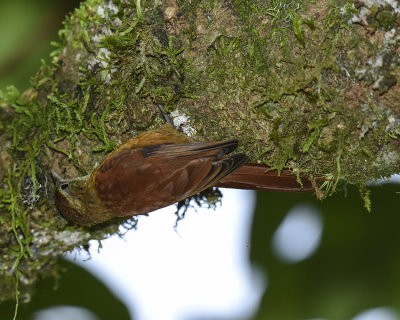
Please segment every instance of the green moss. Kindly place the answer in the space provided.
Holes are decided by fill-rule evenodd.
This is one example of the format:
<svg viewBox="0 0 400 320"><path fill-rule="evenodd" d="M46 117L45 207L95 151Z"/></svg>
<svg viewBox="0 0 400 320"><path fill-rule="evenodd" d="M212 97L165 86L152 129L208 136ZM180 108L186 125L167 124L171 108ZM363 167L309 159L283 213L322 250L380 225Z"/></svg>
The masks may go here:
<svg viewBox="0 0 400 320"><path fill-rule="evenodd" d="M233 2L233 10L241 20L248 19L245 27L239 30L220 27L218 21L228 18L220 16L220 7L215 5L209 8L205 5L198 12L197 17L207 11L207 19L198 21L200 27L218 30L214 39L203 45L208 51L192 53L201 63L209 66L204 73L199 66L193 65L194 70L201 70L197 77L201 79L193 94L201 101L202 114L190 113L194 121L209 138L220 139L226 136L240 136L244 151L254 160L262 161L279 170L289 167L295 173L316 174L331 178L333 191L340 180L362 185L373 176L382 176L382 171L376 170L360 173L356 168L366 168L366 153L362 151L371 148L376 153L382 143L390 143L387 133L383 136L378 132L389 123L382 117L384 111L377 105L367 109L359 100L357 106L343 99L344 93L353 94L347 85L350 76L357 73L357 61L366 61L361 52L367 45L370 52L376 50L349 22L358 12L353 3L344 2L323 12L317 19L306 15L307 3L301 5L277 3L253 3L253 7L243 2ZM359 128L365 128L372 119L380 119L381 128L371 127L366 137ZM357 99L367 99L367 93L360 92ZM254 130L250 124L263 128L264 133ZM328 153L334 153L334 162L324 156ZM198 49L199 45L193 40L190 46ZM345 59L355 54L359 56L353 60ZM234 114L235 121L228 120ZM366 123L359 124L362 117ZM397 82L391 81L392 86ZM215 118L216 113L221 117ZM218 131L213 130L217 125Z"/></svg>
<svg viewBox="0 0 400 320"><path fill-rule="evenodd" d="M394 11L392 7L388 6L384 6L386 7L381 7L373 8L367 18L368 23L374 28L379 29L389 30L395 27L398 22L398 14Z"/></svg>

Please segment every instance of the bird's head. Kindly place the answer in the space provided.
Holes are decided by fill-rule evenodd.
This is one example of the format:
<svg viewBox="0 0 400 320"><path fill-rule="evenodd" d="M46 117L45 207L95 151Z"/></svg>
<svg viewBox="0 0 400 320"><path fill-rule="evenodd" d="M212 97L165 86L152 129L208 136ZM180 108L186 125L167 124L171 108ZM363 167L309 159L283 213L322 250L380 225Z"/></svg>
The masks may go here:
<svg viewBox="0 0 400 320"><path fill-rule="evenodd" d="M56 205L60 212L67 220L80 225L91 225L92 221L88 218L86 210L88 198L87 189L87 184L89 176L80 177L71 179L63 179L52 169L51 174L55 184L56 189L55 194L55 199Z"/></svg>

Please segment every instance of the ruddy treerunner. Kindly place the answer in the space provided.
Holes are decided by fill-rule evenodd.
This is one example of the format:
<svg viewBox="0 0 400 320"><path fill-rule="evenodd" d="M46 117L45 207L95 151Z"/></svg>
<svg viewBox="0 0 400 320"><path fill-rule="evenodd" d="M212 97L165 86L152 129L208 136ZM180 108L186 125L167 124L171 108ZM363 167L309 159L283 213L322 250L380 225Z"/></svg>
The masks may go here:
<svg viewBox="0 0 400 320"><path fill-rule="evenodd" d="M139 134L120 146L108 155L94 170L90 175L66 180L61 178L56 172L52 170L52 175L56 185L56 191L55 196L56 204L62 215L68 220L79 225L90 226L104 222L114 217L121 217L145 214L155 210L172 204L213 186L261 190L290 191L292 192L312 190L309 180L304 180L302 186L296 181L296 177L283 172L279 177L276 173L264 173L268 167L253 163L247 163L247 156L242 153L229 155L238 145L238 140L230 140L219 142L193 142L191 138L179 132L170 124L167 124L158 129Z"/></svg>

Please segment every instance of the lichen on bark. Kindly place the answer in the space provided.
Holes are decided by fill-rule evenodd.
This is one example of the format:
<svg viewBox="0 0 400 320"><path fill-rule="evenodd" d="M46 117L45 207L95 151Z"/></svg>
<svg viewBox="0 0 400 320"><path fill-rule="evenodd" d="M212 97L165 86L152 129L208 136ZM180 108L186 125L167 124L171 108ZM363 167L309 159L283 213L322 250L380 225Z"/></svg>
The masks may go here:
<svg viewBox="0 0 400 320"><path fill-rule="evenodd" d="M172 113L176 121L181 119L180 128L198 140L240 139L240 151L246 152L252 161L262 162L278 170L287 168L297 175L307 175L311 180L324 179L325 194L335 191L340 184L357 184L365 197L367 183L400 172L400 82L400 50L399 9L388 4L370 7L367 3L339 1L331 4L316 1L214 0L116 1L88 0L66 19L50 64L45 63L32 80L32 89L22 93L11 87L0 95L0 152L1 204L0 227L1 259L0 280L2 287L0 301L15 296L15 274L19 278L20 289L27 297L32 284L42 275L53 273L56 259L66 251L86 246L91 238L100 240L118 231L120 220L97 228L87 229L67 224L55 209L53 195L54 188L49 173L52 168L68 177L87 174L104 158L105 154L137 133L160 126L163 122L159 106ZM317 195L322 195L316 183Z"/></svg>

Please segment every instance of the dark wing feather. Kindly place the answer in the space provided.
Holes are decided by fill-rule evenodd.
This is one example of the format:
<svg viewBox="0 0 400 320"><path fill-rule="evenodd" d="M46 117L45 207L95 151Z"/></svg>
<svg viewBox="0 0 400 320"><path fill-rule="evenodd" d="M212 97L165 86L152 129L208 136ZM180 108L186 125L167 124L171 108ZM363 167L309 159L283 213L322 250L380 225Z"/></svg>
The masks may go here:
<svg viewBox="0 0 400 320"><path fill-rule="evenodd" d="M102 202L118 216L136 215L146 213L169 205L201 191L211 186L241 166L248 160L244 154L237 154L230 157L222 157L235 149L238 141L232 140L231 141L211 143L199 143L160 145L135 149L123 150L108 157L97 169L95 173L95 188Z"/></svg>
<svg viewBox="0 0 400 320"><path fill-rule="evenodd" d="M197 188L192 191L191 195L195 194L212 186L213 186L221 180L239 168L247 162L247 156L241 153L235 154L227 158L214 162L210 171L197 186Z"/></svg>
<svg viewBox="0 0 400 320"><path fill-rule="evenodd" d="M179 159L192 158L190 159L206 157L204 158L212 157L216 159L220 158L224 155L228 154L235 150L238 144L238 140L227 140L229 141L217 142L191 143L183 144L167 144L144 147L140 150L145 158L150 157L154 158L157 157L161 157L166 160L168 159L172 159L176 160Z"/></svg>

